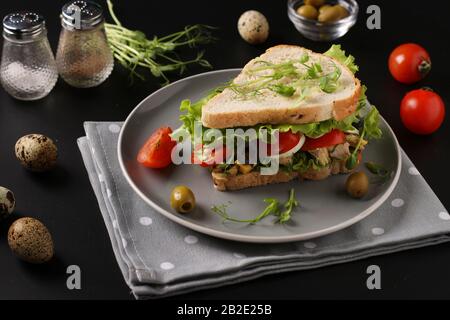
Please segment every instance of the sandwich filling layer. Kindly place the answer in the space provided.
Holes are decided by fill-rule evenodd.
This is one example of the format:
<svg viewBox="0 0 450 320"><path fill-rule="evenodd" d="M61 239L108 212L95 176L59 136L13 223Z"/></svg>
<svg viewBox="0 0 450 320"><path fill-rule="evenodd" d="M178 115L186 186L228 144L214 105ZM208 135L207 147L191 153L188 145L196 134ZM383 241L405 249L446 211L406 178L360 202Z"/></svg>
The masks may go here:
<svg viewBox="0 0 450 320"><path fill-rule="evenodd" d="M240 128L244 131L251 128L258 133L264 129L270 134L279 133L280 151L278 155L279 172L271 178L260 176L261 169L266 165L260 162L254 163L238 162L237 158L227 159L225 163L206 163L211 170L215 186L220 190L234 190L263 184L288 181L298 177L306 179L323 179L332 174L346 173L354 169L360 163L362 152L367 145L369 139L381 137L381 131L378 126L379 118L378 110L369 104L366 97L366 88L359 85L359 80L355 79L353 89L358 95L346 101L347 105L342 107L339 115L334 114L321 121L298 122L290 116L288 124L278 122L290 111L276 110L281 116L274 116L270 112L264 123L254 118L250 104L261 107L261 101L274 101L281 98L284 103L291 102L291 108L297 113L316 106L306 101L329 101L327 95L332 95L336 92L343 92L341 86L348 86L347 82L340 81L343 72L350 70L353 75L358 69L352 56L347 56L340 46L333 45L323 56L331 58L326 67L320 65L303 56L295 63L300 63L303 67L300 72L289 70L292 65L292 57L288 56L274 63L256 63L258 74L244 80L239 76L232 82L215 89L206 97L195 103L185 100L181 103L180 109L183 113L180 118L184 125L176 131L185 130L193 137L196 123L202 122L204 130L209 128L206 114L211 113L211 104L215 112L214 119L227 119L225 114L240 105L238 120L234 120L229 127L211 126L222 131L224 135L227 128ZM231 94L233 97L231 106L223 100ZM222 109L217 109L217 101L223 101ZM215 141L202 141L202 146ZM295 149L299 141L303 141L300 148ZM252 64L255 69L255 61L264 61L255 59ZM242 127L242 123L251 124ZM296 152L285 152L293 149ZM258 134L257 139L262 139Z"/></svg>

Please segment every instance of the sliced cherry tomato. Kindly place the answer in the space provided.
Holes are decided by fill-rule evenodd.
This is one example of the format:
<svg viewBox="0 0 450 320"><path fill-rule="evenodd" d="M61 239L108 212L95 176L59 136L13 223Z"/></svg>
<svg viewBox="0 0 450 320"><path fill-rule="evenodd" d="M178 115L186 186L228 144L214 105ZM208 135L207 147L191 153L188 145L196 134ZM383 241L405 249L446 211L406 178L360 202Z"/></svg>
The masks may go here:
<svg viewBox="0 0 450 320"><path fill-rule="evenodd" d="M316 139L308 138L306 138L306 140L301 150L307 151L336 145L344 143L346 141L344 132L341 131L337 129L333 129L333 130L326 134Z"/></svg>
<svg viewBox="0 0 450 320"><path fill-rule="evenodd" d="M282 154L294 148L299 142L301 138L301 134L295 134L290 130L286 132L280 132L279 135L279 150L278 154ZM272 152L271 144L267 144L267 154L271 156Z"/></svg>
<svg viewBox="0 0 450 320"><path fill-rule="evenodd" d="M439 95L428 89L417 89L419 90L414 90L406 94L401 103L400 114L403 124L411 131L417 134L430 134L436 131L441 125L445 117L445 106L443 101Z"/></svg>
<svg viewBox="0 0 450 320"><path fill-rule="evenodd" d="M401 45L394 49L390 55L388 63L390 72L395 79L401 83L410 84L417 82L425 77L431 69L431 63L430 56L424 48L414 43L409 43Z"/></svg>
<svg viewBox="0 0 450 320"><path fill-rule="evenodd" d="M166 167L172 163L171 156L172 149L176 146L176 141L172 140L169 135L173 132L170 127L163 127L156 130L149 138L140 150L137 156L137 161L143 165L150 168L162 168Z"/></svg>
<svg viewBox="0 0 450 320"><path fill-rule="evenodd" d="M219 149L214 149L210 151L205 150L202 144L196 146L192 152L191 159L192 164L198 164L203 167L208 167L212 166L216 164L216 159L222 159L221 161L223 164L226 160L227 151L225 146Z"/></svg>
<svg viewBox="0 0 450 320"><path fill-rule="evenodd" d="M290 150L296 146L299 142L301 138L301 135L299 134L292 133L292 131L289 131L285 132L280 132L279 135L279 139L280 143L279 148L279 153L282 154Z"/></svg>

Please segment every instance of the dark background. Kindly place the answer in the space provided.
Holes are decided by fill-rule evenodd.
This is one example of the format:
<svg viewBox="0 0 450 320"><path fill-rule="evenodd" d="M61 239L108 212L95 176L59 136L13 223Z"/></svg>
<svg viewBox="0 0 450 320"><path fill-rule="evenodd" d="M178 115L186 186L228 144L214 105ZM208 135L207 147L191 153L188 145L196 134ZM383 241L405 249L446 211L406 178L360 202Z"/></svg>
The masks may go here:
<svg viewBox="0 0 450 320"><path fill-rule="evenodd" d="M157 81L136 82L130 87L126 72L117 66L112 76L98 88L81 90L69 87L61 79L48 98L35 102L22 102L12 99L0 88L0 185L10 188L16 195L17 209L12 218L0 224L0 299L132 299L116 263L102 219L76 144L76 139L83 135L83 121L90 120L101 121L124 120L130 111L144 98L159 87ZM450 126L448 118L441 129L431 136L421 137L411 134L402 126L399 116L399 103L406 91L426 85L433 88L449 103L450 68L448 64L450 24L448 20L449 5L444 1L424 6L422 1L374 1L359 1L360 11L358 23L347 35L336 42L356 57L360 68L359 77L369 88L368 95L371 102L377 106L393 128L402 146L447 208L450 208L447 164L450 157ZM431 298L450 298L450 243L315 270L276 275L236 285L189 294L177 298L212 299L262 299ZM170 1L115 0L116 12L126 26L144 31L149 35L165 35L179 30L188 24L202 23L220 27L216 34L220 41L207 47L206 57L216 69L240 67L247 61L273 45L283 43L300 45L321 52L329 47L330 43L316 43L305 39L296 31L286 15L286 0ZM7 230L12 221L21 216L31 216L42 220L52 232L56 248L56 259L47 265L35 266L24 264L11 255L7 243ZM434 64L430 75L419 84L408 86L394 82L387 69L387 58L393 47L404 42L417 42L428 50ZM43 133L56 140L60 153L58 170L44 175L31 174L22 169L14 157L13 146L18 138L29 133ZM0 16L16 10L28 9L40 12L46 17L51 45L55 52L60 29L59 11L65 1L43 0L17 0L1 3ZM260 46L251 46L239 38L236 26L239 15L247 9L257 9L266 15L271 26L269 42ZM369 291L366 287L366 267L372 264L380 265L382 272L382 291ZM80 265L82 272L82 290L69 291L66 287L66 267L72 264ZM366 9L369 4L378 4L382 10L382 29L371 31L366 28ZM201 68L192 68L186 75L201 72Z"/></svg>

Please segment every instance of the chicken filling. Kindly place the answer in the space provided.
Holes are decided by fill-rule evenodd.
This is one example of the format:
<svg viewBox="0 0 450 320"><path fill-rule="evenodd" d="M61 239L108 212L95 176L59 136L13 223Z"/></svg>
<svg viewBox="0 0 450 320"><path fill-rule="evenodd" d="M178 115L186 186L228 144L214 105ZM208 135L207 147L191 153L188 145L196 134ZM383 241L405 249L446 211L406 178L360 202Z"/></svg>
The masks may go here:
<svg viewBox="0 0 450 320"><path fill-rule="evenodd" d="M346 142L334 146L319 148L308 151L299 151L292 155L279 158L280 169L289 172L296 171L302 173L308 172L314 174L319 171L326 169L325 171L329 170L333 174L349 171L345 168L346 161L357 146L360 138L357 134L346 134ZM213 172L230 176L235 176L261 170L262 164L242 164L236 161L234 164L221 164L213 166ZM359 151L362 151L368 143L366 140L362 140L359 147Z"/></svg>

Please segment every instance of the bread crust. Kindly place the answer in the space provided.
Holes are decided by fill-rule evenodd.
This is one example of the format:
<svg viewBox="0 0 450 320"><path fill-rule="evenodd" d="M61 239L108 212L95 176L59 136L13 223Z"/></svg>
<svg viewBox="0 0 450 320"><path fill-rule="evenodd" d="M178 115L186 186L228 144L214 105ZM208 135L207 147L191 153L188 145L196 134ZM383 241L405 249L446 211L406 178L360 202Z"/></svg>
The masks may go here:
<svg viewBox="0 0 450 320"><path fill-rule="evenodd" d="M297 172L288 172L280 171L274 175L262 175L258 172L250 172L250 173L233 176L222 173L211 172L215 188L220 191L230 191L278 183L288 182L297 178L301 180L323 180L332 175L352 173L352 170L348 170L345 165L346 160L341 160L333 159L333 161L327 166L317 170L311 168L306 171L301 173Z"/></svg>
<svg viewBox="0 0 450 320"><path fill-rule="evenodd" d="M266 107L265 110L250 110L229 112L225 108L224 112L209 112L209 106L219 105L224 104L222 100L226 99L221 95L226 94L226 91L214 97L203 107L202 118L202 122L205 127L212 128L226 128L252 126L259 124L304 124L323 121L331 119L341 120L355 112L361 92L361 86L360 82L347 67L331 57L328 57L341 67L346 69L352 76L355 85L355 89L351 95L342 99L336 99L330 104L315 105L311 104L307 107L301 106L295 106L287 108L280 108L276 106L270 107ZM272 51L285 48L301 48L300 46L286 45L277 45L266 50L266 54ZM302 48L302 50L317 54L308 49ZM252 59L244 68L253 63Z"/></svg>
<svg viewBox="0 0 450 320"><path fill-rule="evenodd" d="M225 174L212 172L212 176L214 183L215 188L220 191L233 190L237 190L270 184L288 182L298 177L298 172L286 172L280 171L274 175L262 175L258 172L250 172L250 173L233 176L229 176Z"/></svg>

